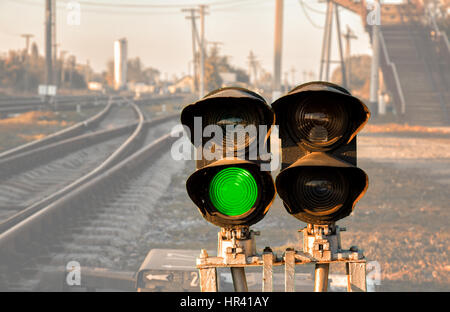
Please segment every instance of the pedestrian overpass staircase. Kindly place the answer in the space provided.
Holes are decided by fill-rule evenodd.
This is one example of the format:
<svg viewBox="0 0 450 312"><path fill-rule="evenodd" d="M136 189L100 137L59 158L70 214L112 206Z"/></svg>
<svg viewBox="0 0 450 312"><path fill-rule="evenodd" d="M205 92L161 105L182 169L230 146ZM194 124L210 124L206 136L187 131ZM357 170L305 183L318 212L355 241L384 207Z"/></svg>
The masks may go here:
<svg viewBox="0 0 450 312"><path fill-rule="evenodd" d="M380 50L380 64L385 84L394 102L395 109L401 121L413 124L436 126L450 125L449 113L450 107L450 48L446 34L439 31L428 15L427 9L420 0L411 0L401 4L381 4ZM337 4L360 15L364 26L371 36L371 26L367 24L367 15L371 9L367 7L366 1L344 0L332 0Z"/></svg>

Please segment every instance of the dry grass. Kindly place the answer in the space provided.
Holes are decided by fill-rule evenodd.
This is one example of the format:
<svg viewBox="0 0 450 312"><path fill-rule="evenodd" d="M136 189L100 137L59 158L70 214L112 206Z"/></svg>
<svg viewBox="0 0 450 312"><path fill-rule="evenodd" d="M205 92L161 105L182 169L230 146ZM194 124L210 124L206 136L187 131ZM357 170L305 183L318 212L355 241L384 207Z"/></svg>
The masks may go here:
<svg viewBox="0 0 450 312"><path fill-rule="evenodd" d="M369 124L365 126L362 132L365 133L421 133L446 134L450 134L450 128L437 128L421 126L414 126L406 124L388 123L386 124Z"/></svg>
<svg viewBox="0 0 450 312"><path fill-rule="evenodd" d="M91 116L99 111L99 108L85 109L81 114L74 112L67 112L59 113L47 111L37 111L27 112L16 116L3 119L0 119L0 151L3 151L31 141L41 139L50 134L70 126Z"/></svg>

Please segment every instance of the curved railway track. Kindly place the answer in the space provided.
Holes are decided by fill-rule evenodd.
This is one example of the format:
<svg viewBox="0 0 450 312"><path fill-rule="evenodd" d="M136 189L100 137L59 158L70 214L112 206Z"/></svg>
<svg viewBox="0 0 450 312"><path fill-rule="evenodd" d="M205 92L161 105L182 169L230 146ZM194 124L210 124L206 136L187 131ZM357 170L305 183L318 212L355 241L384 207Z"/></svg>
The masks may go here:
<svg viewBox="0 0 450 312"><path fill-rule="evenodd" d="M27 162L27 157L33 154L56 155L56 160L28 170L19 165L7 167L14 168L8 175L7 170L0 175L11 176L8 186L2 194L2 186L6 182L0 183L0 202L5 203L4 197L10 201L0 209L5 214L0 216L0 289L33 289L16 285L10 280L26 267L32 267L48 257L44 252L55 245L48 244L63 233L68 234L68 229L74 227L77 219L88 220L99 205L85 201L107 193L109 198L113 197L117 183L124 184L135 175L142 174L142 170L136 170L161 150L168 149L173 138L169 136L159 138L162 133L166 133L177 123L178 115L161 117L151 121L145 121L142 113L136 105L130 103L138 113L139 122L87 134L45 146L27 153L20 154L17 162ZM84 161L87 156L101 151L104 156L91 161ZM61 154L68 147L70 151L60 158ZM40 200L32 200L35 194L40 196ZM99 241L103 235L99 234L94 240ZM152 160L147 167L155 167ZM56 175L48 174L51 172L60 172ZM19 174L13 170L24 171ZM118 116L124 116L119 111ZM105 153L110 155L105 159ZM14 187L19 185L19 191ZM24 197L29 197L27 202ZM97 144L100 140L102 145Z"/></svg>
<svg viewBox="0 0 450 312"><path fill-rule="evenodd" d="M56 96L51 102L47 102L39 97L14 97L0 98L0 115L5 115L21 113L37 110L56 110L60 111L69 110L73 110L77 108L77 106L90 107L97 105L99 101L103 101L108 98L105 96Z"/></svg>
<svg viewBox="0 0 450 312"><path fill-rule="evenodd" d="M101 99L105 101L105 107L95 115L85 120L40 139L16 147L0 153L0 160L12 157L17 155L23 153L38 149L44 146L81 135L87 133L104 129L111 129L123 125L129 125L131 120L135 120L136 112L129 109L122 104L127 104L130 100L126 98L122 98L108 97L110 98ZM135 101L136 105L144 105L150 103L157 103L162 100L172 100L180 101L181 97L166 96L160 97L146 99ZM97 105L102 105L102 101L96 101ZM143 112L144 116L147 118L149 117L147 113Z"/></svg>
<svg viewBox="0 0 450 312"><path fill-rule="evenodd" d="M117 123L114 112L114 111L118 110L117 104L118 106L122 102L111 97L104 103L106 103L105 107L95 115L83 121L77 123L69 127L47 136L39 140L37 140L24 144L0 153L0 159L4 159L10 157L42 147L46 145L61 141L90 131L105 128L104 124L113 124ZM135 119L133 118L129 120Z"/></svg>
<svg viewBox="0 0 450 312"><path fill-rule="evenodd" d="M135 127L124 128L125 131L104 131L49 145L39 151L35 150L0 162L0 175L3 179L0 183L0 232L4 231L12 224L16 223L26 215L55 200L80 183L86 181L97 173L102 171L110 166L121 157L141 133L144 121L144 117L138 108L133 103L132 107L138 117L138 122ZM27 164L32 167L26 171Z"/></svg>

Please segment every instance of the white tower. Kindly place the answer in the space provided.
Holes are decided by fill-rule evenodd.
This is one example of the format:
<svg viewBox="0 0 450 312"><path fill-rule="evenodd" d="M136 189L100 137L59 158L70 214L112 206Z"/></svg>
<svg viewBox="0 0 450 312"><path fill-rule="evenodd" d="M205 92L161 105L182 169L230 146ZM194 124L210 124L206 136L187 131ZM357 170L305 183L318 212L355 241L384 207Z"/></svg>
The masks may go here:
<svg viewBox="0 0 450 312"><path fill-rule="evenodd" d="M114 41L114 86L115 90L119 90L126 89L127 83L127 39L125 38Z"/></svg>

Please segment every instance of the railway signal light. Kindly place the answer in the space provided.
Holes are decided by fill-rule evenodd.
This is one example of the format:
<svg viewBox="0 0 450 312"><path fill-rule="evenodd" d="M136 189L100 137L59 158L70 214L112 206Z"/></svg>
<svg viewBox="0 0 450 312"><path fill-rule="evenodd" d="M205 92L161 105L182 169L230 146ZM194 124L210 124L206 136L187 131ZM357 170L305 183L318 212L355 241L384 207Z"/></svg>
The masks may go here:
<svg viewBox="0 0 450 312"><path fill-rule="evenodd" d="M192 174L186 182L187 192L205 219L213 224L226 228L252 225L261 220L267 212L275 197L275 187L270 171L261 171L261 164L267 162L270 151L268 151L270 130L275 122L275 117L270 107L263 98L255 93L245 89L232 87L219 89L210 93L198 101L185 107L181 113L181 123L189 129L191 141L197 149L197 171Z"/></svg>
<svg viewBox="0 0 450 312"><path fill-rule="evenodd" d="M364 171L356 167L356 135L368 121L370 113L366 106L342 87L326 82L311 82L297 87L276 101L272 105L279 126L280 136L282 143L282 170L276 178L277 191L281 198L287 211L302 221L314 224L330 224L349 215L357 201L363 196L368 186L368 178Z"/></svg>

